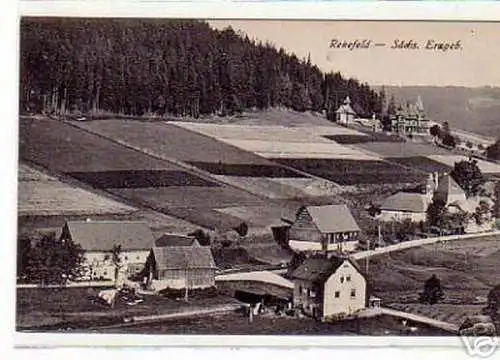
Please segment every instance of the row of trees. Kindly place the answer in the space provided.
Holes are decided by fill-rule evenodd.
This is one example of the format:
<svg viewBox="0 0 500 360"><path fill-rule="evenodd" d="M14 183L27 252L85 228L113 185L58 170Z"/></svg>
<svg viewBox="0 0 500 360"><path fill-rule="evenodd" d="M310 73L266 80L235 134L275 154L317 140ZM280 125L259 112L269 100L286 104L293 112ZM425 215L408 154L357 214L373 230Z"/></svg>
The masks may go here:
<svg viewBox="0 0 500 360"><path fill-rule="evenodd" d="M262 109L281 106L300 111L327 111L330 115L348 94L362 114L380 113L384 96L354 79L345 79L338 73L323 74L309 59L302 59L270 44L259 43L231 29L214 30L206 22L182 20L68 19L59 18L45 19L23 18L21 24L20 104L22 111L33 112L68 113L110 112L116 114L198 116L205 114L232 114L248 109Z"/></svg>

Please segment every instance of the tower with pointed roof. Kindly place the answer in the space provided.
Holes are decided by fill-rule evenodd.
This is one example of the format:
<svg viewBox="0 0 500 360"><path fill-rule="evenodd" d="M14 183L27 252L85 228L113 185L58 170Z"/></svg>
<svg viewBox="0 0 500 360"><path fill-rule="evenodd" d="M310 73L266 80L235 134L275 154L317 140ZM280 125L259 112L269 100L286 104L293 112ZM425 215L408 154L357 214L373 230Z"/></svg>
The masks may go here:
<svg viewBox="0 0 500 360"><path fill-rule="evenodd" d="M338 123L346 125L353 122L356 115L356 113L353 109L351 105L351 101L349 96L347 96L344 100L343 104L336 110L336 119Z"/></svg>
<svg viewBox="0 0 500 360"><path fill-rule="evenodd" d="M406 103L405 106L400 106L395 116L392 120L392 131L403 134L424 134L428 132L429 126L429 121L425 113L423 102L420 95L417 100L414 104L410 103Z"/></svg>

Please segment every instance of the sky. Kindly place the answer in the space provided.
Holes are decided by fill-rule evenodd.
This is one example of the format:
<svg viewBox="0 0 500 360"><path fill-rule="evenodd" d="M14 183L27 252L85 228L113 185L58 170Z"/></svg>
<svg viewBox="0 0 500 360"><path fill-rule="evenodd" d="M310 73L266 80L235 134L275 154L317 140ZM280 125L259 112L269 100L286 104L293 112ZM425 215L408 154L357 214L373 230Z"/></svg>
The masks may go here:
<svg viewBox="0 0 500 360"><path fill-rule="evenodd" d="M214 28L222 28L231 26L235 31L239 30L258 40L271 42L275 45L295 54L301 59L311 55L311 61L324 71L340 71L343 75L356 78L372 85L394 85L407 86L416 85L439 86L500 86L500 23L445 22L357 21L237 20L209 21ZM358 50L332 49L330 45L332 38L343 41L370 40L374 43L385 43L386 47L372 47ZM429 50L423 49L429 39L438 42L461 42L461 50ZM406 41L413 40L421 47L417 50L390 49L395 40Z"/></svg>

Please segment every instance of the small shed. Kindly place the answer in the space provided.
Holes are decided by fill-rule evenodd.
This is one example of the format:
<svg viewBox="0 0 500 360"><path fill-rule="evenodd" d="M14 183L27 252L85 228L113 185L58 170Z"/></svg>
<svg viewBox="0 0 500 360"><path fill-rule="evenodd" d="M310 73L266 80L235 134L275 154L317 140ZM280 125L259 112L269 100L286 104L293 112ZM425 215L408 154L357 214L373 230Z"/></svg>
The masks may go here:
<svg viewBox="0 0 500 360"><path fill-rule="evenodd" d="M149 283L154 283L163 288L181 288L196 289L207 288L215 286L215 273L216 267L210 247L204 246L194 245L192 246L156 246L151 249L147 264L147 268L149 271Z"/></svg>

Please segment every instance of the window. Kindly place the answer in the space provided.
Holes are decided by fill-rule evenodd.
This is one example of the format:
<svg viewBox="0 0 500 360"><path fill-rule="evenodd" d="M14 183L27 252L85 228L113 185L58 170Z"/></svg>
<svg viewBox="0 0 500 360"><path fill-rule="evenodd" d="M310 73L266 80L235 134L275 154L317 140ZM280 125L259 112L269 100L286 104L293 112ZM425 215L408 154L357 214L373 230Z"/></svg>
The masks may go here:
<svg viewBox="0 0 500 360"><path fill-rule="evenodd" d="M356 297L356 289L351 289L351 295L350 293L351 297Z"/></svg>
<svg viewBox="0 0 500 360"><path fill-rule="evenodd" d="M344 277L342 277L344 276L340 277L340 283L344 283Z"/></svg>
<svg viewBox="0 0 500 360"><path fill-rule="evenodd" d="M127 260L128 260L128 256L125 256L124 259Z"/></svg>
<svg viewBox="0 0 500 360"><path fill-rule="evenodd" d="M108 272L107 274L107 271L104 271L103 275L106 276L107 276Z"/></svg>
<svg viewBox="0 0 500 360"><path fill-rule="evenodd" d="M339 298L340 296L340 291L336 291L335 294L335 298Z"/></svg>
<svg viewBox="0 0 500 360"><path fill-rule="evenodd" d="M346 281L349 282L351 281L351 277L349 274L346 278Z"/></svg>
<svg viewBox="0 0 500 360"><path fill-rule="evenodd" d="M138 256L140 255L136 256L136 260L140 260L140 256Z"/></svg>
<svg viewBox="0 0 500 360"><path fill-rule="evenodd" d="M299 286L299 292L300 294L304 291L303 290L302 286Z"/></svg>

